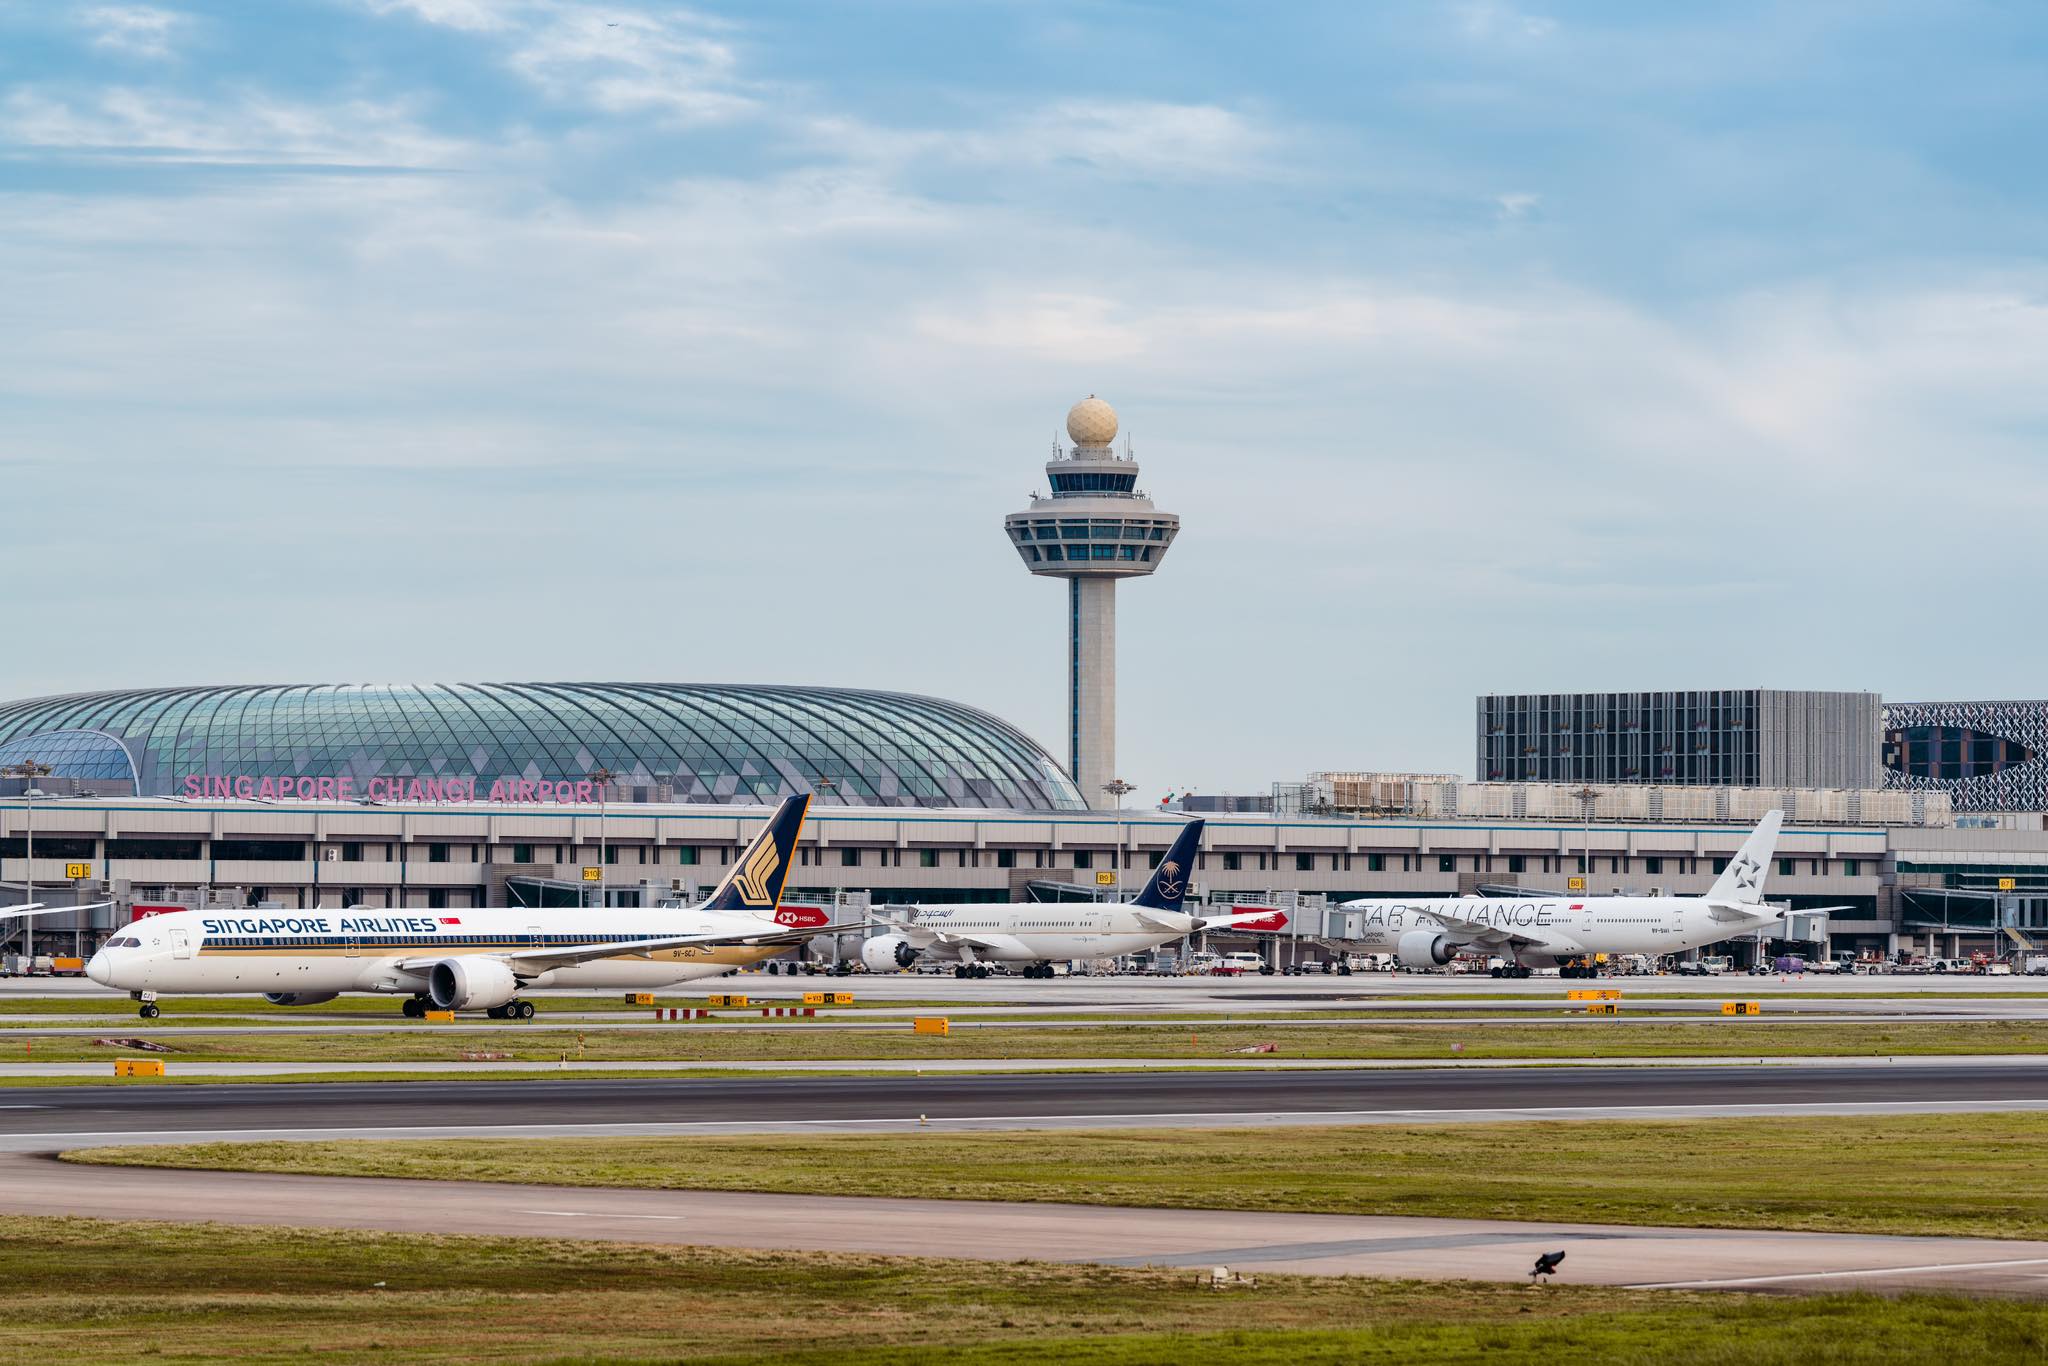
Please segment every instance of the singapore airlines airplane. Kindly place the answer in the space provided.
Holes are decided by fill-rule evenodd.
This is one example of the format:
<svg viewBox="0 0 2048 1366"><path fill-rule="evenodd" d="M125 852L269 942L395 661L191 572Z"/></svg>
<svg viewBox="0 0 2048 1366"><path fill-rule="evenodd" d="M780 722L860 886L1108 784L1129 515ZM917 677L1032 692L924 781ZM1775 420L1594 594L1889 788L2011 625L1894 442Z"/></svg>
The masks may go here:
<svg viewBox="0 0 2048 1366"><path fill-rule="evenodd" d="M1023 963L1025 977L1052 977L1052 961L1115 956L1151 949L1204 929L1229 928L1279 930L1287 923L1285 912L1267 910L1200 917L1181 911L1205 822L1196 819L1184 827L1137 897L1129 903L961 904L911 907L903 918L870 917L890 931L865 941L861 960L870 971L885 972L909 967L920 959L955 963L955 977L986 977L990 962Z"/></svg>
<svg viewBox="0 0 2048 1366"><path fill-rule="evenodd" d="M708 899L694 907L463 910L460 914L398 910L324 909L297 912L204 910L171 912L136 921L102 947L85 966L93 981L131 992L146 1019L157 1017L159 993L260 993L276 1005L313 1005L350 991L401 995L406 1016L420 1016L428 1009L485 1009L491 1018L532 1018L535 1007L517 996L526 987L655 988L726 973L832 929L824 911L779 906L810 797L788 797Z"/></svg>
<svg viewBox="0 0 2048 1366"><path fill-rule="evenodd" d="M1566 976L1592 975L1591 967L1570 967L1571 961L1601 954L1670 954L1748 933L1780 920L1784 912L1762 903L1762 886L1782 822L1782 811L1769 811L1704 897L1548 896L1532 899L1471 897L1414 901L1363 899L1343 903L1343 909L1364 912L1364 944L1369 950L1392 953L1404 967L1421 968L1445 964L1461 950L1477 949L1508 957L1514 965L1507 975L1527 978L1532 967L1558 964Z"/></svg>

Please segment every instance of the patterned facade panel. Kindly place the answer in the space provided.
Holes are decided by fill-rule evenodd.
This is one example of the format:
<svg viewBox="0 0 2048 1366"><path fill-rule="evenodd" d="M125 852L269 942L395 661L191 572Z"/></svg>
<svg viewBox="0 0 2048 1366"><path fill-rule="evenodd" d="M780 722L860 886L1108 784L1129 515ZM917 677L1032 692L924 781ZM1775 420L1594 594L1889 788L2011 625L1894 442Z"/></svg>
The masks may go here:
<svg viewBox="0 0 2048 1366"><path fill-rule="evenodd" d="M684 802L766 801L793 792L813 792L826 805L1086 810L1072 782L1049 754L1015 728L988 713L943 700L906 694L826 688L565 683L561 684L303 685L143 690L95 693L0 703L0 760L45 763L69 777L132 776L139 795L210 795L223 781L328 779L339 790L363 796L394 779L460 782L480 800L502 785L561 785L607 771L615 799Z"/></svg>
<svg viewBox="0 0 2048 1366"><path fill-rule="evenodd" d="M2048 810L2048 701L1984 701L1974 702L1887 703L1884 709L1884 762L1886 787L1949 792L1956 812L2036 812Z"/></svg>

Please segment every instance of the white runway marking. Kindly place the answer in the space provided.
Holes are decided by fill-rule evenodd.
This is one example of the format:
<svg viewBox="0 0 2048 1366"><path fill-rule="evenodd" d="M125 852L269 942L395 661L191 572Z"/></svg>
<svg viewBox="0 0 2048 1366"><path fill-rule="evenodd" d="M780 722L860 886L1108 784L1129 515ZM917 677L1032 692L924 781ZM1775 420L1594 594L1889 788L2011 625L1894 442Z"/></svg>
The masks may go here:
<svg viewBox="0 0 2048 1366"><path fill-rule="evenodd" d="M669 1221L680 1221L686 1216L676 1215L657 1215L525 1209L514 1211L521 1214L557 1217L621 1219Z"/></svg>
<svg viewBox="0 0 2048 1366"><path fill-rule="evenodd" d="M917 1116L672 1122L632 1121L569 1123L403 1125L315 1128L71 1131L0 1135L0 1151L35 1151L79 1145L152 1144L278 1140L315 1141L351 1138L397 1139L482 1137L527 1133L539 1136L733 1134L813 1131L924 1130L942 1126L1018 1129L1048 1126L1075 1128L1130 1127L1241 1127L1394 1123L1502 1122L1533 1120L1669 1119L1761 1116L1806 1112L1837 1115L2028 1112L2048 1111L2048 1100L1934 1102L1775 1102L1715 1105L1504 1107L1449 1109L1396 1108L1347 1111L1157 1112L960 1116L940 1116L921 1121Z"/></svg>
<svg viewBox="0 0 2048 1366"><path fill-rule="evenodd" d="M1625 1288L1646 1290L1731 1288L1808 1280L1914 1274L1934 1272L1980 1270L2040 1265L2048 1265L2048 1257L2005 1261L1947 1263L1784 1274L1739 1278L1636 1284Z"/></svg>

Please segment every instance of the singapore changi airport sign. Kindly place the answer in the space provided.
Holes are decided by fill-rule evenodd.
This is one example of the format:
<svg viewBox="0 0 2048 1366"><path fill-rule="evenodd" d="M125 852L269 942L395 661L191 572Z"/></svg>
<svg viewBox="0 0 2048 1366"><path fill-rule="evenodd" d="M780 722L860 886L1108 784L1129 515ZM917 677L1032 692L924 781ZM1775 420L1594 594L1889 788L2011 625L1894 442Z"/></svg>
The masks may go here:
<svg viewBox="0 0 2048 1366"><path fill-rule="evenodd" d="M477 776L372 777L360 782L352 775L319 776L199 775L184 775L179 785L179 795L187 799L361 801L421 803L594 804L600 800L599 785L587 780L491 779L487 786Z"/></svg>

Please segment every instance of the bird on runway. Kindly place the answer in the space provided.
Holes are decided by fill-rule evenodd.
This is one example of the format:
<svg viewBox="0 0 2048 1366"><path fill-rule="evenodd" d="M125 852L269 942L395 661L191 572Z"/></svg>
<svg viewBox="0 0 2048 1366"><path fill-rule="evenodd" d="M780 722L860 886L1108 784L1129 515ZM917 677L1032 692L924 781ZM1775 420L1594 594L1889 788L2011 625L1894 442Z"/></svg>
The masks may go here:
<svg viewBox="0 0 2048 1366"><path fill-rule="evenodd" d="M1566 1251L1560 1250L1539 1255L1530 1274L1533 1284L1537 1278L1553 1275L1566 1256Z"/></svg>

